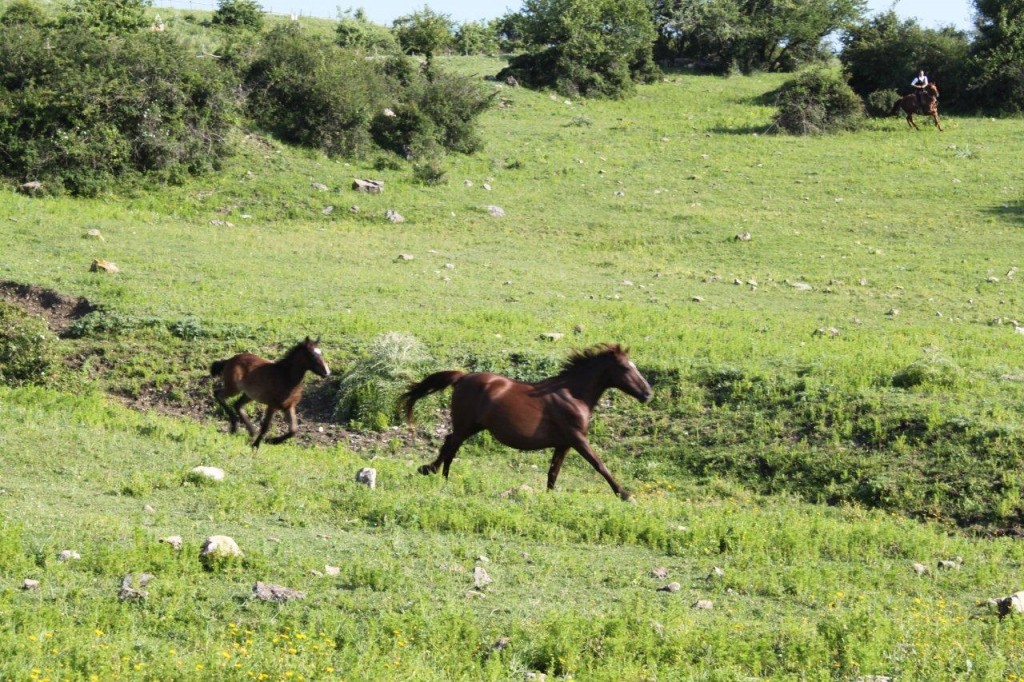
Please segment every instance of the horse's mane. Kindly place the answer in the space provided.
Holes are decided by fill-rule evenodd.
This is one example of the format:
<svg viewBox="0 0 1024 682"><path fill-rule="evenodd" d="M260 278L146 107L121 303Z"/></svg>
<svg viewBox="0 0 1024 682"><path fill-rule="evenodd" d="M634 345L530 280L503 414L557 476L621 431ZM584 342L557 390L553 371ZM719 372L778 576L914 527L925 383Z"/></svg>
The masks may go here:
<svg viewBox="0 0 1024 682"><path fill-rule="evenodd" d="M561 371L562 375L580 370L590 366L593 362L609 356L624 355L629 352L618 344L611 344L603 343L585 349L574 351L570 355L563 363Z"/></svg>

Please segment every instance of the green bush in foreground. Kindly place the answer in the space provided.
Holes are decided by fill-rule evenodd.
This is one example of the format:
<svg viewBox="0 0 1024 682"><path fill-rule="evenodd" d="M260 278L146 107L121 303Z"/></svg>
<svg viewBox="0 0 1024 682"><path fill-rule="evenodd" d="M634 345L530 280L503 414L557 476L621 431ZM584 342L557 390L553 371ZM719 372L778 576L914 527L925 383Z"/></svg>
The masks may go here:
<svg viewBox="0 0 1024 682"><path fill-rule="evenodd" d="M778 93L777 104L779 111L774 123L784 131L799 135L817 134L854 129L861 123L864 115L864 108L860 99L846 83L838 72L822 69L813 69L805 72L784 84Z"/></svg>
<svg viewBox="0 0 1024 682"><path fill-rule="evenodd" d="M0 174L19 180L41 180L50 189L88 195L109 189L113 183L145 174L172 181L216 168L229 151L228 135L235 108L217 66L196 57L194 53L167 33L135 33L124 37L99 35L74 28L56 28L23 25L0 25L0 149Z"/></svg>
<svg viewBox="0 0 1024 682"><path fill-rule="evenodd" d="M31 315L12 305L0 301L0 383L12 385L43 384L52 379L59 365L59 359L55 347L55 341L43 319Z"/></svg>

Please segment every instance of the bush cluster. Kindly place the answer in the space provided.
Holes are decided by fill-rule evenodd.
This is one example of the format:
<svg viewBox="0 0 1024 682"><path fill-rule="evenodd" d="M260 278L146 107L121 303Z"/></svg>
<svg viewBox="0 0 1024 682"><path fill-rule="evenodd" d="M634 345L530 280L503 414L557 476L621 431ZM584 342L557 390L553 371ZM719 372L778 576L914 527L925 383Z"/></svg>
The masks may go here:
<svg viewBox="0 0 1024 682"><path fill-rule="evenodd" d="M375 339L365 354L355 362L342 378L339 384L335 413L337 419L346 421L354 428L362 428L379 431L401 422L396 401L409 382L418 379L431 358L424 345L415 336L398 333L388 333Z"/></svg>
<svg viewBox="0 0 1024 682"><path fill-rule="evenodd" d="M11 385L43 384L51 380L60 366L60 361L56 348L56 340L50 332L44 320L29 314L17 307L0 301L0 383Z"/></svg>
<svg viewBox="0 0 1024 682"><path fill-rule="evenodd" d="M796 135L818 134L843 130L855 129L863 120L864 110L862 102L838 72L824 69L811 69L788 81L780 88L777 98L778 113L774 122L781 129Z"/></svg>

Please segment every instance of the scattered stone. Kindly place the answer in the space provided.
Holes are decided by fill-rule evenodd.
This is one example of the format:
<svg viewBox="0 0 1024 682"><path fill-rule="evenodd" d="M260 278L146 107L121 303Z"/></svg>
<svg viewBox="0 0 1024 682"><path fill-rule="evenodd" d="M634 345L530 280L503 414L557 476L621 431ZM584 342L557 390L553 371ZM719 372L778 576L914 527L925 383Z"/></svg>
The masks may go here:
<svg viewBox="0 0 1024 682"><path fill-rule="evenodd" d="M213 481L223 481L225 477L225 472L221 469L217 467L207 466L197 466L190 470L190 477L194 479L205 479Z"/></svg>
<svg viewBox="0 0 1024 682"><path fill-rule="evenodd" d="M395 260L398 261L410 261L414 260L415 256L413 254L399 253Z"/></svg>
<svg viewBox="0 0 1024 682"><path fill-rule="evenodd" d="M735 235L734 240L739 241L751 241L752 237L751 233L747 232L742 232Z"/></svg>
<svg viewBox="0 0 1024 682"><path fill-rule="evenodd" d="M625 192L620 190L618 190L614 192L614 196L620 197L624 197L625 196Z"/></svg>
<svg viewBox="0 0 1024 682"><path fill-rule="evenodd" d="M991 276L986 279L986 282L991 283L997 283L1000 281L999 277Z"/></svg>
<svg viewBox="0 0 1024 682"><path fill-rule="evenodd" d="M393 110L389 108L384 108L383 113L386 117L393 118L397 116L397 115Z"/></svg>
<svg viewBox="0 0 1024 682"><path fill-rule="evenodd" d="M551 332L540 334L538 338L543 341L556 342L563 338L564 334L561 333Z"/></svg>
<svg viewBox="0 0 1024 682"><path fill-rule="evenodd" d="M493 582L485 569L480 566L474 567L473 575L474 587L477 589L482 589Z"/></svg>
<svg viewBox="0 0 1024 682"><path fill-rule="evenodd" d="M926 575L930 573L929 569L926 565L916 562L912 564L912 569L919 575Z"/></svg>
<svg viewBox="0 0 1024 682"><path fill-rule="evenodd" d="M456 266L452 263L445 263L444 266L445 269L454 269L455 267Z"/></svg>
<svg viewBox="0 0 1024 682"><path fill-rule="evenodd" d="M892 677L885 675L867 675L865 676L861 676L854 679L854 682L892 682Z"/></svg>
<svg viewBox="0 0 1024 682"><path fill-rule="evenodd" d="M669 573L668 569L665 567L657 567L652 569L650 573L652 577L660 580L664 580L668 577Z"/></svg>
<svg viewBox="0 0 1024 682"><path fill-rule="evenodd" d="M311 182L311 188L318 191L325 192L329 189L325 184L317 182Z"/></svg>
<svg viewBox="0 0 1024 682"><path fill-rule="evenodd" d="M518 81L514 76L510 75L506 79L506 84L510 87L518 87Z"/></svg>
<svg viewBox="0 0 1024 682"><path fill-rule="evenodd" d="M21 587L22 590L29 591L38 590L40 586L40 581L35 579L29 579L27 578L23 580Z"/></svg>
<svg viewBox="0 0 1024 682"><path fill-rule="evenodd" d="M384 181L380 180L374 180L354 179L352 186L352 189L356 191L372 194L381 194L383 191Z"/></svg>
<svg viewBox="0 0 1024 682"><path fill-rule="evenodd" d="M988 600L989 607L994 607L1001 619L1009 614L1024 613L1024 591L1019 591L1007 597Z"/></svg>
<svg viewBox="0 0 1024 682"><path fill-rule="evenodd" d="M99 272L101 271L111 273L115 273L119 272L119 268L115 263L102 259L94 259L90 267L90 272Z"/></svg>
<svg viewBox="0 0 1024 682"><path fill-rule="evenodd" d="M941 570L952 570L959 571L963 563L963 557L958 556L950 560L938 560L937 567Z"/></svg>
<svg viewBox="0 0 1024 682"><path fill-rule="evenodd" d="M705 300L704 298L700 296L695 295L691 297L691 301L693 302L700 303L704 301Z"/></svg>
<svg viewBox="0 0 1024 682"><path fill-rule="evenodd" d="M713 610L713 603L711 600L701 599L693 603L693 608L700 610Z"/></svg>
<svg viewBox="0 0 1024 682"><path fill-rule="evenodd" d="M282 603L289 601L304 599L306 595L304 592L287 587L278 585L256 582L252 590L254 597L263 601Z"/></svg>
<svg viewBox="0 0 1024 682"><path fill-rule="evenodd" d="M474 183L473 184L472 180L467 179L465 180L464 181L464 186L467 187L472 187Z"/></svg>
<svg viewBox="0 0 1024 682"><path fill-rule="evenodd" d="M357 214L360 212L360 208L356 205L352 205L348 209L350 213Z"/></svg>
<svg viewBox="0 0 1024 682"><path fill-rule="evenodd" d="M137 601L146 599L149 595L144 589L151 580L155 578L154 574L144 573L139 576L138 589L132 586L133 579L131 574L125 575L122 579L118 597L119 601Z"/></svg>
<svg viewBox="0 0 1024 682"><path fill-rule="evenodd" d="M671 582L659 588L658 587L658 591L669 592L677 592L681 590L681 585L677 582Z"/></svg>
<svg viewBox="0 0 1024 682"><path fill-rule="evenodd" d="M364 485L371 489L375 489L376 485L376 478L377 474L376 469L367 467L359 470L356 474L355 479L357 483Z"/></svg>
<svg viewBox="0 0 1024 682"><path fill-rule="evenodd" d="M492 186L488 183L484 183L483 182L482 187L485 191L490 191L492 190Z"/></svg>
<svg viewBox="0 0 1024 682"><path fill-rule="evenodd" d="M81 555L77 551L66 549L60 552L57 557L59 561L64 562L72 561L76 561L81 559Z"/></svg>
<svg viewBox="0 0 1024 682"><path fill-rule="evenodd" d="M490 205L486 207L489 214L493 217L505 217L505 213L504 209L498 206Z"/></svg>
<svg viewBox="0 0 1024 682"><path fill-rule="evenodd" d="M215 535L207 538L204 543L200 551L199 558L205 565L218 560L237 558L244 556L234 539L229 536Z"/></svg>
<svg viewBox="0 0 1024 682"><path fill-rule="evenodd" d="M900 310L896 308L893 308L888 311L885 314L890 317L895 317L899 315L900 314Z"/></svg>
<svg viewBox="0 0 1024 682"><path fill-rule="evenodd" d="M145 504L143 508L144 513L148 513L150 514L155 513L155 509L152 505L148 504Z"/></svg>
<svg viewBox="0 0 1024 682"><path fill-rule="evenodd" d="M330 215L334 210L334 206L332 205L327 205L329 206L325 206L322 210L323 215Z"/></svg>
<svg viewBox="0 0 1024 682"><path fill-rule="evenodd" d="M341 571L340 567L329 565L325 565L324 569L324 573L329 576L339 576Z"/></svg>
<svg viewBox="0 0 1024 682"><path fill-rule="evenodd" d="M323 577L324 574L320 571L316 569L310 569L310 574L315 577Z"/></svg>
<svg viewBox="0 0 1024 682"><path fill-rule="evenodd" d="M1014 328L1014 332L1018 334L1024 334L1024 327L1019 326L1015 326Z"/></svg>
<svg viewBox="0 0 1024 682"><path fill-rule="evenodd" d="M174 535L176 536L169 536L161 539L159 541L170 545L174 551L179 551L183 544L183 540L181 536Z"/></svg>
<svg viewBox="0 0 1024 682"><path fill-rule="evenodd" d="M18 185L18 190L22 193L32 196L41 192L43 188L43 184L39 181L31 181Z"/></svg>
<svg viewBox="0 0 1024 682"><path fill-rule="evenodd" d="M475 589L471 589L466 591L465 596L468 598L484 599L486 597L485 593Z"/></svg>
<svg viewBox="0 0 1024 682"><path fill-rule="evenodd" d="M511 642L511 638L506 636L502 636L491 646L492 650L499 651L503 650L509 646Z"/></svg>
<svg viewBox="0 0 1024 682"><path fill-rule="evenodd" d="M802 291L809 291L813 289L813 286L805 282L798 281L789 283L792 288Z"/></svg>
<svg viewBox="0 0 1024 682"><path fill-rule="evenodd" d="M541 672L534 672L530 671L525 673L524 678L533 682L546 682L547 678L546 674Z"/></svg>
<svg viewBox="0 0 1024 682"><path fill-rule="evenodd" d="M404 216L403 216L393 209L387 209L385 213L386 219L393 224L397 224L406 222Z"/></svg>
<svg viewBox="0 0 1024 682"><path fill-rule="evenodd" d="M525 484L522 484L517 487L513 487L505 490L499 493L499 497L506 498L519 495L529 495L534 493L534 490L529 486Z"/></svg>
<svg viewBox="0 0 1024 682"><path fill-rule="evenodd" d="M83 238L96 240L101 241L106 241L99 229L89 229L83 236Z"/></svg>
<svg viewBox="0 0 1024 682"><path fill-rule="evenodd" d="M725 571L721 567L715 566L712 570L707 577L709 581L710 580L719 580L723 579L725 575Z"/></svg>
<svg viewBox="0 0 1024 682"><path fill-rule="evenodd" d="M818 328L813 332L813 336L820 336L835 337L839 336L841 332L837 328L833 327L826 328Z"/></svg>

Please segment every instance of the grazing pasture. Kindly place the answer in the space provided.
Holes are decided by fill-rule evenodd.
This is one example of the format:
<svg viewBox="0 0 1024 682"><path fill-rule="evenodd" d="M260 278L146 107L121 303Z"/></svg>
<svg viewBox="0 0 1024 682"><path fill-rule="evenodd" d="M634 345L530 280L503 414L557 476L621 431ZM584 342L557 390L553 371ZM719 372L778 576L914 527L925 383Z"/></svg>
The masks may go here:
<svg viewBox="0 0 1024 682"><path fill-rule="evenodd" d="M219 675L231 679L517 679L530 672L587 679L842 679L888 674L901 680L1016 679L1024 672L1021 619L995 619L982 602L1022 590L1020 543L1010 537L1024 521L1021 412L1024 383L1020 254L1024 252L1024 171L1019 164L1022 120L944 117L945 131L910 131L899 117L873 121L861 132L812 139L772 135L770 96L782 77L722 78L674 74L621 102L577 101L506 87L483 120L484 152L445 160L448 184L420 185L410 167L335 159L286 147L253 132L221 175L94 200L0 194L1 278L86 298L101 309L74 320L58 344L70 364L47 388L0 388L0 679L158 679ZM317 335L338 377L377 335L394 331L414 334L429 347L436 366L500 372L532 381L551 374L572 348L622 342L655 391L647 406L610 393L589 431L594 447L639 504L622 504L582 458L567 458L556 493L543 491L548 454L512 453L485 435L468 441L458 455L481 465L455 467L449 480L415 473L437 450L438 398L417 416L423 430L385 430L353 448L324 436L253 451L225 429L204 378L212 361L244 350L277 358L299 338ZM205 537L234 536L245 560L204 572L196 556ZM256 580L304 590L304 601L270 605L249 598ZM117 601L122 575L154 573L145 601ZM501 68L497 60L452 59L450 67L483 76ZM225 468L224 483L200 483L188 475L197 464ZM336 384L318 379L306 387L308 405L327 400ZM382 195L355 194L352 178L383 179ZM363 465L378 469L375 491L352 480ZM300 438L324 418L300 408ZM88 271L96 257L117 263L118 274ZM475 589L474 567L484 568L494 582ZM960 556L958 569L940 570L936 562ZM80 552L80 561L58 562L64 548ZM406 216L400 225L383 218L387 208ZM182 535L180 553L159 540ZM19 590L25 578L40 580L39 590Z"/></svg>

